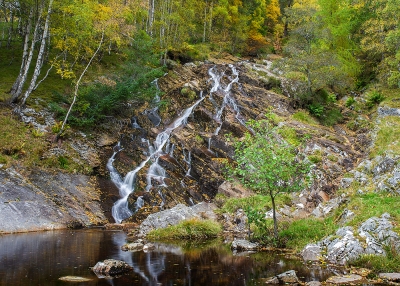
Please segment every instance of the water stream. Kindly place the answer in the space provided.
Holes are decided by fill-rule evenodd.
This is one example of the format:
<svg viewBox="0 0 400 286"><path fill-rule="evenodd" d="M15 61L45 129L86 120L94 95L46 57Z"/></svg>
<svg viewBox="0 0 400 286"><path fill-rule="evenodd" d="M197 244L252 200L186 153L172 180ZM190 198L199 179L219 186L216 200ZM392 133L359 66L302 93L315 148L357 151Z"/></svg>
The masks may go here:
<svg viewBox="0 0 400 286"><path fill-rule="evenodd" d="M165 170L158 164L158 160L161 155L166 153L162 150L169 140L172 132L177 128L187 123L187 119L191 114L193 110L204 98L201 93L200 99L199 99L191 106L182 112L182 114L168 127L162 132L158 134L153 144L149 144L148 157L144 160L133 170L126 175L123 181L120 176L115 174L116 170L112 164L114 160L115 156L118 151L115 151L113 155L109 160L107 166L113 181L119 190L121 198L114 205L112 209L112 214L116 222L119 223L123 220L131 216L132 214L131 210L129 210L127 201L129 194L134 191L134 184L136 177L136 175L150 160L151 164L148 170L147 179L147 185L146 190L151 190L153 180L157 181L159 185L163 185L163 180L165 177Z"/></svg>
<svg viewBox="0 0 400 286"><path fill-rule="evenodd" d="M112 209L112 214L116 222L119 223L132 215L132 211L128 207L128 197L134 191L136 176L139 171L145 167L148 162L150 164L146 176L146 191L156 190L162 199L161 208L164 203L162 188L166 186L165 179L167 176L165 169L159 164L159 157L166 154L173 156L174 146L169 141L171 135L174 130L186 124L188 118L199 103L204 100L203 92L200 92L200 98L195 103L185 110L182 113L172 124L163 131L159 133L153 143L148 142L148 150L146 159L141 162L135 169L131 171L122 179L120 175L114 167L113 163L117 154L123 149L118 145L114 147L114 152L107 164L108 169L112 180L119 190L120 198L114 205ZM222 117L223 113L227 106L231 108L235 114L235 118L244 126L247 127L234 97L232 96L231 91L234 84L239 82L239 74L234 65L227 65L231 71L231 75L226 75L224 70L220 72L215 66L209 69L208 73L210 77L209 81L213 83L209 93L209 98L214 105L217 105L213 97L215 93L222 97L222 103L216 107L214 118L218 125L213 135L218 135L222 127L223 122ZM186 176L190 176L191 168L191 154L188 150L184 155L184 161L187 165ZM143 199L140 197L136 204L136 208L140 208L143 204ZM207 149L211 149L211 140L212 136L210 136ZM134 120L134 128L141 128ZM156 101L161 100L157 94ZM153 108L156 112L157 107ZM157 85L157 81L153 84Z"/></svg>
<svg viewBox="0 0 400 286"><path fill-rule="evenodd" d="M304 282L314 280L324 281L337 270L309 265L305 265L300 261L283 254L267 252L255 253L244 253L235 255L219 241L213 241L205 243L198 242L180 246L175 245L159 244L154 252L123 252L120 247L125 243L126 237L124 232L95 229L86 230L68 230L4 235L0 236L0 285L26 286L37 285L45 286L50 285L113 285L117 286L134 285L236 285L265 285L262 279L290 270L296 270L298 277ZM125 261L133 267L133 271L123 276L112 278L99 278L89 269L99 261L112 258ZM90 279L90 281L79 283L63 282L58 279L65 276L77 276Z"/></svg>

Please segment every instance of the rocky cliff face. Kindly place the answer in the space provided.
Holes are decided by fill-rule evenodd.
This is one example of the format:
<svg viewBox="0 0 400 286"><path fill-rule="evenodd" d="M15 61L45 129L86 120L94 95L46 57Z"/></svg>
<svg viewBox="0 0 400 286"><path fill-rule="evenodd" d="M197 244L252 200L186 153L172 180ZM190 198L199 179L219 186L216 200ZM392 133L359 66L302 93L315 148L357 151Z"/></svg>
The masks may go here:
<svg viewBox="0 0 400 286"><path fill-rule="evenodd" d="M192 64L176 67L157 82L163 94L158 109L148 106L144 109L133 110L131 122L121 129L120 145L112 151L110 146L108 150L109 158L114 150L113 166L120 177L119 183L125 186L122 178L134 170L134 185L127 199L129 211L137 213L129 220L137 221L142 219L149 213L174 206L179 203L190 205L203 201L210 201L219 192L241 195L242 191L226 190L224 171L225 163L234 157L234 148L226 139L227 134L240 139L249 129L246 125L246 121L261 119L270 111L280 116L280 127L295 133L299 140L307 138L307 145L303 151L310 157L316 158L313 172L316 178L314 185L303 192L298 202L307 212L311 212L320 201L328 200L338 187L343 173L350 171L361 157L368 142L366 134L354 134L339 125L334 128L308 124L294 120L292 115L297 112L292 106L290 97L277 93L271 89L280 78L270 70L270 63L258 64L247 62L241 62L233 64L216 64L210 63ZM159 134L173 128L168 134L168 139L161 149L157 150ZM192 106L199 101L182 124L173 129L183 112ZM147 163L136 172L135 168L145 161ZM143 206L138 212L139 206Z"/></svg>
<svg viewBox="0 0 400 286"><path fill-rule="evenodd" d="M5 170L0 170L0 232L21 232L69 228L75 228L87 226L105 224L107 220L101 207L100 202L101 195L95 177L90 177L82 175L72 175L60 173L54 174L43 171L37 171L27 174L22 175L12 168Z"/></svg>

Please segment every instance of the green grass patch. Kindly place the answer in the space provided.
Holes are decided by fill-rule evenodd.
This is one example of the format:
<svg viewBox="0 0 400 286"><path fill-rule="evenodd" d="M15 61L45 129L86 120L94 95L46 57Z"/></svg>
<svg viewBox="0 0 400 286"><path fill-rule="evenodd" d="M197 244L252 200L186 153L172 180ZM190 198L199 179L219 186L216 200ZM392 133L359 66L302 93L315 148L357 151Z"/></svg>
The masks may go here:
<svg viewBox="0 0 400 286"><path fill-rule="evenodd" d="M400 197L387 192L381 192L379 193L369 193L362 195L356 195L351 198L351 200L347 206L348 209L352 211L356 214L355 218L349 222L349 225L358 227L362 222L373 216L378 217L387 212L391 215L394 221L400 221ZM396 226L399 233L400 226Z"/></svg>
<svg viewBox="0 0 400 286"><path fill-rule="evenodd" d="M306 111L302 110L293 114L292 117L295 120L306 124L313 125L319 125L318 122Z"/></svg>
<svg viewBox="0 0 400 286"><path fill-rule="evenodd" d="M271 200L269 196L259 195L254 195L254 196L243 198L229 198L224 202L222 206L217 212L224 213L234 213L239 209L243 209L245 210L249 208L256 210L265 212L272 209ZM285 194L282 194L278 196L277 195L276 200L277 208L285 204L291 204L291 199L289 195Z"/></svg>
<svg viewBox="0 0 400 286"><path fill-rule="evenodd" d="M370 255L372 254L363 255L359 258L353 261L349 261L349 265L359 267L367 268L373 270L373 275L377 276L376 275L380 273L385 273L400 272L400 253L393 248L389 247L385 249L387 256L377 255Z"/></svg>
<svg viewBox="0 0 400 286"><path fill-rule="evenodd" d="M299 250L303 249L306 245L312 242L316 242L329 235L334 233L338 227L334 222L333 216L325 219L308 218L295 221L288 225L286 229L280 231L279 235L281 238L286 240L286 247L294 249Z"/></svg>
<svg viewBox="0 0 400 286"><path fill-rule="evenodd" d="M400 108L400 93L399 89L383 89L382 88L381 93L384 97L384 99L382 102L383 105L388 107L395 108Z"/></svg>
<svg viewBox="0 0 400 286"><path fill-rule="evenodd" d="M44 138L39 138L32 135L32 128L11 117L11 110L8 108L2 108L0 115L0 127L1 141L0 152L3 164L11 164L17 160L20 164L33 165L38 165L42 154L47 144Z"/></svg>
<svg viewBox="0 0 400 286"><path fill-rule="evenodd" d="M176 225L161 229L154 230L150 232L147 236L147 238L152 239L164 240L195 239L199 240L204 239L214 238L218 236L222 231L221 225L216 222L209 220L189 219L191 220L185 220L180 223Z"/></svg>
<svg viewBox="0 0 400 286"><path fill-rule="evenodd" d="M298 137L295 129L290 127L284 126L278 129L278 133L289 143L294 146L297 147L302 143L299 137Z"/></svg>
<svg viewBox="0 0 400 286"><path fill-rule="evenodd" d="M400 117L394 116L387 116L381 120L377 127L378 132L376 138L375 143L370 153L370 157L373 158L379 155L382 155L388 152L394 155L400 155Z"/></svg>

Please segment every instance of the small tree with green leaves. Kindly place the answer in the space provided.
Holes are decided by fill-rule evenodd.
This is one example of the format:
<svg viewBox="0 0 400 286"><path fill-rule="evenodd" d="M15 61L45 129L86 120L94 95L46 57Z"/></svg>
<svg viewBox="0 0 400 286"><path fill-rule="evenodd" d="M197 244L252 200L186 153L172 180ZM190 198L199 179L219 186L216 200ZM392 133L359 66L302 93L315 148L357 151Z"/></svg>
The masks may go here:
<svg viewBox="0 0 400 286"><path fill-rule="evenodd" d="M235 141L235 154L236 166L231 169L233 175L240 179L243 184L258 193L271 197L274 227L274 238L278 240L278 227L277 223L275 198L282 193L296 192L302 190L310 179L309 173L311 165L294 147L285 141L275 132L277 127L273 127L271 123L267 120L249 122L255 134L246 133L243 139Z"/></svg>

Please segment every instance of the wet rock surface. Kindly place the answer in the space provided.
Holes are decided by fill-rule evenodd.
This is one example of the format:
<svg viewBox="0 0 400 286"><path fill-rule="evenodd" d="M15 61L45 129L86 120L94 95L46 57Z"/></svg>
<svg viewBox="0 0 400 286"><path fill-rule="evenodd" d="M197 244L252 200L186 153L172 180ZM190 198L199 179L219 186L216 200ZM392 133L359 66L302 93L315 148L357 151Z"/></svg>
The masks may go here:
<svg viewBox="0 0 400 286"><path fill-rule="evenodd" d="M247 240L241 239L237 239L239 240L234 240L231 245L231 249L233 250L240 251L254 251L259 249L260 245L257 243L253 243Z"/></svg>
<svg viewBox="0 0 400 286"><path fill-rule="evenodd" d="M299 285L300 283L300 281L297 276L295 271L293 270L289 270L289 271L282 273L272 277L266 279L265 282L267 284L272 284Z"/></svg>
<svg viewBox="0 0 400 286"><path fill-rule="evenodd" d="M101 262L97 262L95 266L92 268L93 272L97 275L106 276L113 276L121 274L128 272L132 270L132 267L125 262L123 261L112 259L107 259Z"/></svg>
<svg viewBox="0 0 400 286"><path fill-rule="evenodd" d="M38 170L29 174L22 175L13 169L6 170L0 170L0 231L5 232L20 232L67 228L77 228L85 226L103 224L107 221L102 209L100 202L100 195L95 178L82 175L74 175L59 173L53 174L43 171Z"/></svg>

